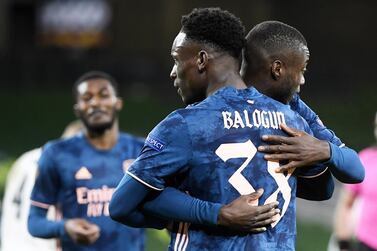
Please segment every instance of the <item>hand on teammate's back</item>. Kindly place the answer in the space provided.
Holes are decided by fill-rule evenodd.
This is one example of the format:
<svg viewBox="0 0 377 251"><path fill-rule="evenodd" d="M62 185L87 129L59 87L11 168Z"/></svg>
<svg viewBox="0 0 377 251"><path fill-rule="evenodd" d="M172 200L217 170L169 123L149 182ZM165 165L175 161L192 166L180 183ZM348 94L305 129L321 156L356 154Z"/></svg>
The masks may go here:
<svg viewBox="0 0 377 251"><path fill-rule="evenodd" d="M65 222L65 229L68 234L73 241L78 244L81 244L88 245L93 243L99 238L100 234L100 228L96 225L87 221L88 220L76 218L78 219L70 219Z"/></svg>
<svg viewBox="0 0 377 251"><path fill-rule="evenodd" d="M255 192L247 195L242 195L230 203L222 207L220 210L218 218L218 225L225 226L230 228L236 231L247 232L251 232L256 233L266 231L266 227L275 221L274 216L278 214L280 210L276 208L279 202L274 202L264 205L260 206L256 205L257 200L261 197L263 193L263 189L259 189Z"/></svg>
<svg viewBox="0 0 377 251"><path fill-rule="evenodd" d="M281 129L289 135L288 137L275 135L263 135L262 138L265 142L272 144L258 147L258 151L268 153L263 157L267 160L272 161L290 161L290 162L277 168L276 171L281 173L292 169L320 163L330 159L330 147L327 141L320 140L303 131L294 129L287 126L288 125L281 124Z"/></svg>

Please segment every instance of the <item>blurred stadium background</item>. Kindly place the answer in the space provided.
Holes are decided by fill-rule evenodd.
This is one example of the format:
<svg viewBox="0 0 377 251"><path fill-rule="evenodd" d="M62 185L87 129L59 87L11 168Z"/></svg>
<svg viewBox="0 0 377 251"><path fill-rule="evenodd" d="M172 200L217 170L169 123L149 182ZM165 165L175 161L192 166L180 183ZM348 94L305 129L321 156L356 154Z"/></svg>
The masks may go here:
<svg viewBox="0 0 377 251"><path fill-rule="evenodd" d="M375 31L377 2L373 0L347 1L336 0L332 1L320 0L316 1L240 0L226 1L194 0L190 1L178 0L132 1L122 0L0 0L0 102L1 112L0 135L0 190L2 195L7 171L13 160L23 152L42 145L48 140L59 137L65 125L73 119L71 89L76 78L86 71L96 69L106 71L115 77L121 85L121 94L125 102L125 107L120 116L120 125L123 130L142 136L171 111L182 105L169 78L171 66L170 49L172 41L180 27L180 16L195 7L219 6L232 12L241 18L248 30L258 22L271 19L285 22L299 29L307 39L311 54L306 81L301 96L320 116L326 125L336 131L346 144L359 150L373 143L373 120L377 105L376 71L377 35ZM335 198L325 203L299 202L298 251L324 251L329 237ZM166 233L151 231L148 250L164 250L167 240Z"/></svg>

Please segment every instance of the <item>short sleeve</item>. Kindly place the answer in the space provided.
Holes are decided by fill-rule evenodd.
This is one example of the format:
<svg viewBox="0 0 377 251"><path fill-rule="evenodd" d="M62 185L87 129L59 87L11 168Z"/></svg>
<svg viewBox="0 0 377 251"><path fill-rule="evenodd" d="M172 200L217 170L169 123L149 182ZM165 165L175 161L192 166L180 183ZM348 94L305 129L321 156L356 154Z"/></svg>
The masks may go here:
<svg viewBox="0 0 377 251"><path fill-rule="evenodd" d="M40 158L38 162L38 169L35 184L31 195L32 205L38 206L43 208L47 208L48 206L56 204L60 185L60 180L59 176L55 162L53 158L54 155L52 149L47 145L44 149Z"/></svg>
<svg viewBox="0 0 377 251"><path fill-rule="evenodd" d="M340 147L344 146L343 142L336 136L334 132L327 128L320 119L318 115L304 102L303 102L297 94L293 99L290 104L292 110L296 111L301 116L306 120L310 127L313 132L314 136L319 139L328 141Z"/></svg>
<svg viewBox="0 0 377 251"><path fill-rule="evenodd" d="M127 172L131 176L146 185L154 189L159 190L164 189L166 180L175 173L179 173L185 171L192 155L191 143L191 139L189 135L187 124L181 114L177 112L173 112L161 122L151 131L146 139L141 153L134 163L130 167Z"/></svg>

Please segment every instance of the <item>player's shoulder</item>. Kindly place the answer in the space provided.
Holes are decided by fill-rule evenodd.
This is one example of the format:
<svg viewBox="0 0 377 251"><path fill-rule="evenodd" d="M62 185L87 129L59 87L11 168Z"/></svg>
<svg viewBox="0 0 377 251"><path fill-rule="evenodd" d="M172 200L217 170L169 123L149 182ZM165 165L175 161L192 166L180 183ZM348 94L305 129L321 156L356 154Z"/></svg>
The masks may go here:
<svg viewBox="0 0 377 251"><path fill-rule="evenodd" d="M16 162L32 162L34 160L38 160L41 154L42 149L40 148L37 148L30 150L24 153L18 158L17 158Z"/></svg>
<svg viewBox="0 0 377 251"><path fill-rule="evenodd" d="M80 147L79 143L84 141L83 134L80 133L72 137L55 139L47 142L43 147L43 154L49 153L52 154L57 153L71 149L71 148Z"/></svg>

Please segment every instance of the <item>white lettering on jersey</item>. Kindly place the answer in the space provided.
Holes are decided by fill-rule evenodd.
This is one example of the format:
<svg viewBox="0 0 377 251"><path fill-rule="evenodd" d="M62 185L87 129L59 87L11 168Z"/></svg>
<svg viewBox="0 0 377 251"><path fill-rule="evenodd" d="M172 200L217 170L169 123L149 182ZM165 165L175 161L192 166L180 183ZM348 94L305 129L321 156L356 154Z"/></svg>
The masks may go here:
<svg viewBox="0 0 377 251"><path fill-rule="evenodd" d="M230 112L228 111L222 111L222 116L225 130L226 129L236 128L235 129L248 127L249 128L255 127L257 128L261 127L266 128L279 129L280 124L285 124L285 117L284 113L276 111L268 111L255 109L251 114L249 111L245 110L241 112L237 111Z"/></svg>
<svg viewBox="0 0 377 251"><path fill-rule="evenodd" d="M230 159L235 158L247 158L238 169L231 176L228 181L241 195L249 194L255 191L254 187L253 187L241 172L245 169L255 155L257 151L256 146L249 140L245 141L247 142L239 143L226 143L219 146L215 152L217 156L218 156L225 162ZM276 221L270 226L275 227L276 225L285 214L290 202L291 198L291 188L289 185L288 180L291 176L294 170L292 170L286 175L279 173L274 172L279 166L279 162L267 161L267 171L275 181L277 185L277 189L267 198L264 204L267 204L272 202L277 201L278 193L281 192L283 197L284 201L280 215L276 215ZM258 205L258 200L257 200L251 205Z"/></svg>

